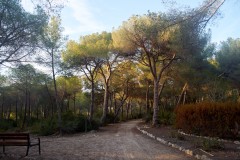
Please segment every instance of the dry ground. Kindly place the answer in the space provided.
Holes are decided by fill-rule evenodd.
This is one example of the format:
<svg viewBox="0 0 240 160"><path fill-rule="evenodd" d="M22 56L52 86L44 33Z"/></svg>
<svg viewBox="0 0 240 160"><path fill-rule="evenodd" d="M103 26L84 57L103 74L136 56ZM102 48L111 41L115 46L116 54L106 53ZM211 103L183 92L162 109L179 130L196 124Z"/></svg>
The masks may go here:
<svg viewBox="0 0 240 160"><path fill-rule="evenodd" d="M199 142L203 139L195 137L189 136L185 136L181 135L181 140L178 138L172 136L177 133L177 130L170 126L163 126L156 128L152 128L151 125L148 125L142 122L139 125L142 129L156 136L174 144L176 144L185 148L185 149L189 149L193 151L195 154L204 155L205 155L214 160L240 160L240 144L236 144L232 142L221 142L223 149L214 149L210 151L205 152L204 148L200 146Z"/></svg>
<svg viewBox="0 0 240 160"><path fill-rule="evenodd" d="M32 159L69 160L110 160L114 159L121 160L189 160L194 158L188 156L181 152L161 144L155 140L151 139L146 136L141 134L136 128L140 121L138 120L123 123L115 124L100 128L100 130L96 132L92 132L84 134L78 134L70 135L59 137L55 136L41 137L41 143L42 153L39 157L37 147L30 148L29 156L23 157L26 151L26 147L6 147L6 155L0 154L0 159L6 160L17 159Z"/></svg>

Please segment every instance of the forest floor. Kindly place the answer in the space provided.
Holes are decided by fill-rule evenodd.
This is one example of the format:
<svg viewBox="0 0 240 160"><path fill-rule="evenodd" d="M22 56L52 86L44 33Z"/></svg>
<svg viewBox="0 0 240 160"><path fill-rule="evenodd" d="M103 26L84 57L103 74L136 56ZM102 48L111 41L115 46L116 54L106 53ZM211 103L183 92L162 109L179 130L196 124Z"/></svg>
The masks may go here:
<svg viewBox="0 0 240 160"><path fill-rule="evenodd" d="M93 131L86 133L82 133L60 136L51 136L41 137L41 148L42 154L38 156L38 147L34 147L30 148L29 155L25 157L26 147L6 147L6 153L5 155L0 152L0 159L5 160L10 160L21 159L25 160L29 159L36 160L46 159L55 160L94 160L137 160L185 160L196 159L193 157L189 156L178 150L162 144L156 140L148 137L137 130L137 126L155 136L188 149L193 150L195 154L205 155L214 160L240 160L240 146L231 142L224 142L224 149L218 150L214 150L205 152L199 145L198 138L189 136L181 136L180 139L176 129L169 126L162 126L157 128L153 128L139 120L130 121L122 123L112 124L105 127L101 127L98 131Z"/></svg>
<svg viewBox="0 0 240 160"><path fill-rule="evenodd" d="M153 139L150 138L138 131L136 127L141 121L139 120L132 121L121 123L109 125L101 128L97 131L93 131L88 133L84 133L68 135L60 136L53 136L41 137L41 148L42 154L38 156L38 147L34 147L30 148L29 155L25 157L24 156L26 152L26 147L6 147L6 155L0 154L0 159L4 160L27 159L39 160L43 159L58 160L115 160L189 160L194 158L187 155L177 150L162 144Z"/></svg>
<svg viewBox="0 0 240 160"><path fill-rule="evenodd" d="M194 136L180 134L178 131L171 126L163 126L155 128L151 127L152 126L148 124L144 124L143 122L139 124L140 129L146 131L151 134L173 144L175 144L189 150L193 151L193 154L204 155L213 160L240 160L240 143L236 141L232 141L216 142L216 140L212 141L208 139L198 137ZM202 144L204 140L205 144L203 146ZM210 145L214 146L211 149Z"/></svg>

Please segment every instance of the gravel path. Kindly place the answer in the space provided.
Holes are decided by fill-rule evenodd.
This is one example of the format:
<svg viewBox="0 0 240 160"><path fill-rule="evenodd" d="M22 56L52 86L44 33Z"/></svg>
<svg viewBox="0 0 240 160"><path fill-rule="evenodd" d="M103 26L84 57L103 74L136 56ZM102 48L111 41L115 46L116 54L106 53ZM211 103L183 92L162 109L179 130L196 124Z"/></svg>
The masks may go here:
<svg viewBox="0 0 240 160"><path fill-rule="evenodd" d="M42 153L39 157L37 150L37 147L30 148L29 156L23 157L26 151L25 147L6 147L7 156L2 156L2 158L0 154L0 159L6 160L15 159L37 159L68 160L110 160L114 159L121 160L159 160L157 159L166 160L185 160L192 159L192 157L187 156L179 151L163 145L156 141L149 138L142 134L136 129L136 125L141 121L137 120L133 121L128 121L130 122L116 124L101 128L98 132L93 132L85 134L77 134L59 137L41 137L41 143Z"/></svg>

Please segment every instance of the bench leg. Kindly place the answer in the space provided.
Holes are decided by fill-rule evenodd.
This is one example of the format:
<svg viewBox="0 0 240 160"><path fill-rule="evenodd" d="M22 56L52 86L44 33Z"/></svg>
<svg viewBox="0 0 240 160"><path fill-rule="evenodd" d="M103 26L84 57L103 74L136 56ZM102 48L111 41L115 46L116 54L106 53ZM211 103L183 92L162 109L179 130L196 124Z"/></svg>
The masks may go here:
<svg viewBox="0 0 240 160"><path fill-rule="evenodd" d="M38 138L39 146L39 156L41 154L41 150L40 143L40 138Z"/></svg>
<svg viewBox="0 0 240 160"><path fill-rule="evenodd" d="M3 144L3 152L5 155L5 146Z"/></svg>
<svg viewBox="0 0 240 160"><path fill-rule="evenodd" d="M29 148L29 146L27 146L27 149L26 156L28 156Z"/></svg>

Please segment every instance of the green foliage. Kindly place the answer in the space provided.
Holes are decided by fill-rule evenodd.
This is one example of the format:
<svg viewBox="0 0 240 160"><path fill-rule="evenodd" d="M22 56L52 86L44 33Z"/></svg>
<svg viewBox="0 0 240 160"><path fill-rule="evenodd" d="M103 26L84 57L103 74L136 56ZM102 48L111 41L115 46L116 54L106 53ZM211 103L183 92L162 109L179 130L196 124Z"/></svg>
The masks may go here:
<svg viewBox="0 0 240 160"><path fill-rule="evenodd" d="M47 118L49 119L44 119L37 122L31 125L33 126L30 126L30 131L35 134L41 135L42 136L46 136L51 135L57 132L57 122L55 118Z"/></svg>
<svg viewBox="0 0 240 160"><path fill-rule="evenodd" d="M219 51L218 51L216 55L216 59L218 64L218 68L222 75L222 76L227 78L231 80L236 85L240 86L239 80L240 70L240 39L235 39L229 38L228 40L221 43L221 47Z"/></svg>
<svg viewBox="0 0 240 160"><path fill-rule="evenodd" d="M10 129L12 129L16 127L17 127L17 125L15 121L10 119L9 120L1 119L0 122L0 131L6 131Z"/></svg>
<svg viewBox="0 0 240 160"><path fill-rule="evenodd" d="M38 45L39 37L41 33L44 25L45 25L47 20L47 16L40 7L41 6L36 7L35 14L27 13L21 5L21 1L17 0L0 0L0 14L1 12L0 21L1 22L0 29L1 38L0 41L0 64L6 62L19 61L21 58L26 57L26 53L34 53L31 49Z"/></svg>
<svg viewBox="0 0 240 160"><path fill-rule="evenodd" d="M82 132L87 131L94 130L98 129L99 125L100 124L98 120L94 119L90 122L87 117L87 116L80 114L77 115L70 111L65 113L62 116L63 124L62 131L65 133L71 133Z"/></svg>
<svg viewBox="0 0 240 160"><path fill-rule="evenodd" d="M57 124L56 119L52 119L44 121L41 123L41 127L39 131L40 131L40 135L45 135L43 136L50 135L51 135L57 132Z"/></svg>
<svg viewBox="0 0 240 160"><path fill-rule="evenodd" d="M206 151L219 150L224 149L224 143L221 142L216 139L209 139L203 138L194 142L197 148L198 147L199 147Z"/></svg>
<svg viewBox="0 0 240 160"><path fill-rule="evenodd" d="M115 115L110 113L108 113L106 117L106 119L104 125L106 124L113 123L114 123L115 117Z"/></svg>
<svg viewBox="0 0 240 160"><path fill-rule="evenodd" d="M148 123L152 121L152 114L154 113L148 113L146 114L145 114L144 118L143 118L146 123Z"/></svg>
<svg viewBox="0 0 240 160"><path fill-rule="evenodd" d="M240 124L240 105L235 103L226 102L224 103L219 103L203 102L201 103L193 104L189 104L181 106L179 106L176 110L176 121L175 123L177 128L181 128L184 131L189 133L193 133L206 136L222 137L229 138L233 138L237 136L232 132L234 131L236 123Z"/></svg>
<svg viewBox="0 0 240 160"><path fill-rule="evenodd" d="M85 116L83 115L76 115L69 111L70 112L67 112L63 114L62 115L62 122L63 122L62 126L62 130L64 133L68 133L81 132L85 131L85 121L87 121Z"/></svg>
<svg viewBox="0 0 240 160"><path fill-rule="evenodd" d="M173 111L163 110L165 111L160 111L159 115L160 119L160 124L169 125L175 124L174 123L175 119L175 115Z"/></svg>

